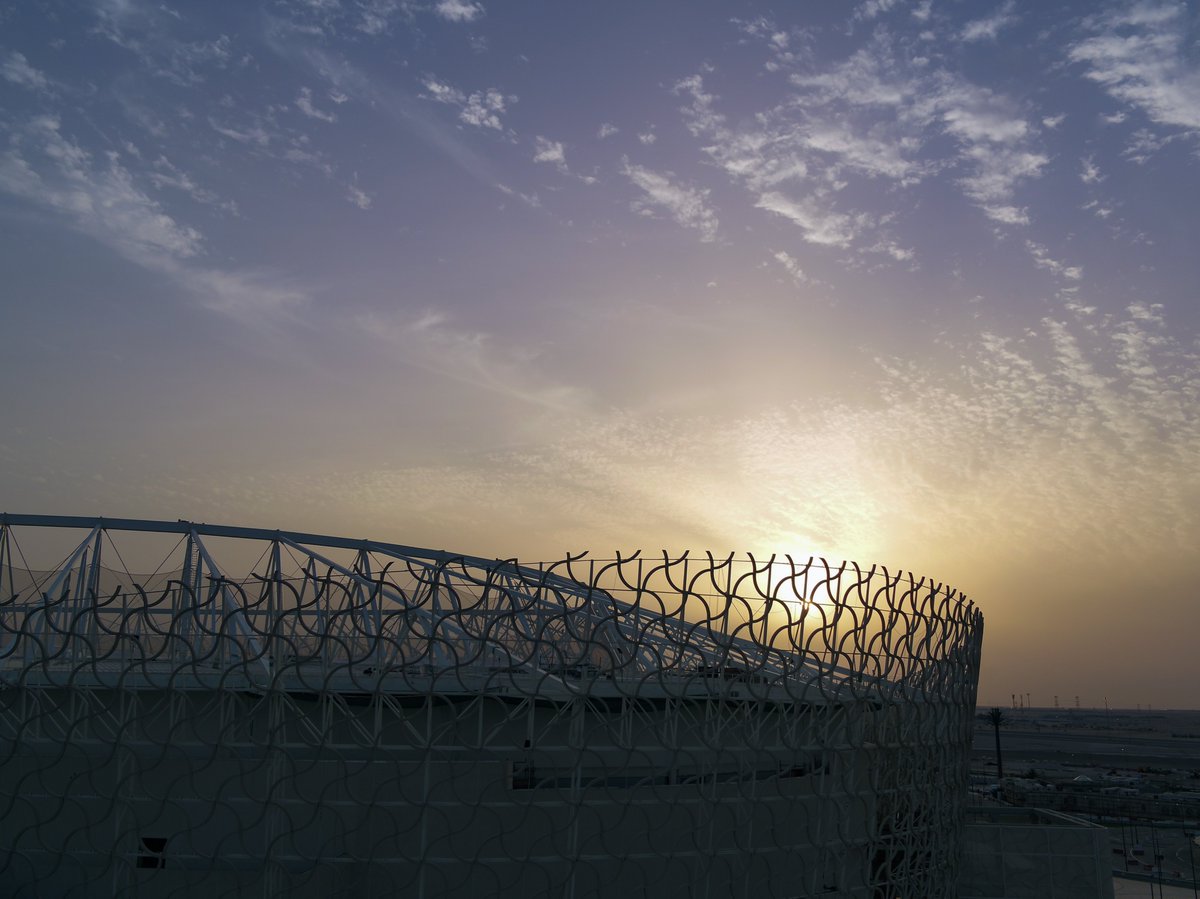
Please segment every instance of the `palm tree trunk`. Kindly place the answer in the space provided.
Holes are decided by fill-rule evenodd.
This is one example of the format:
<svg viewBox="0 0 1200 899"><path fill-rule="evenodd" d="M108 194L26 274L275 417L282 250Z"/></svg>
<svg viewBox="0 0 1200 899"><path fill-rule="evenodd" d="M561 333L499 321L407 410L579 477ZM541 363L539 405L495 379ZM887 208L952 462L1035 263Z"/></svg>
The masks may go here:
<svg viewBox="0 0 1200 899"><path fill-rule="evenodd" d="M994 725L998 775L998 780L1003 781L1003 768L1001 751L999 722Z"/></svg>

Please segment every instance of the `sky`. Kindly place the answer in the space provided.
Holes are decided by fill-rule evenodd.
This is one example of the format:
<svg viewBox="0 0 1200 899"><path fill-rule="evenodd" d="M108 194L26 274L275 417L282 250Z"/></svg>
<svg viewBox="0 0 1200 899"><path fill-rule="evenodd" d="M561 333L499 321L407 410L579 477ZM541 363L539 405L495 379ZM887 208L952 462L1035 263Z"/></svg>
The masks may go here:
<svg viewBox="0 0 1200 899"><path fill-rule="evenodd" d="M980 703L1001 704L1026 691L1034 704L1200 706L1200 3L919 0L808 3L438 0L276 0L230 3L44 0L0 3L0 510L194 520L367 537L489 556L552 559L570 551L699 550L810 554L910 570L961 590L987 618Z"/></svg>

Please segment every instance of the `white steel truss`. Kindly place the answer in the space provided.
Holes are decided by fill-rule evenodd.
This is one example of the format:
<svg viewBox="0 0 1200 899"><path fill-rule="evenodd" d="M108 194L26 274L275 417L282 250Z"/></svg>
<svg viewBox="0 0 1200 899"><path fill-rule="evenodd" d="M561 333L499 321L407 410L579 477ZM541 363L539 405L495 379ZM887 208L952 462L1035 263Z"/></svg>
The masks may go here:
<svg viewBox="0 0 1200 899"><path fill-rule="evenodd" d="M535 566L371 541L185 522L0 515L0 844L11 848L0 874L18 892L89 895L94 886L137 895L189 895L206 889L259 895L844 896L951 896L982 631L981 615L953 589L897 571L788 556L574 558ZM65 529L83 535L58 563L31 567L24 548ZM121 546L154 540L170 543L149 573L128 571Z"/></svg>

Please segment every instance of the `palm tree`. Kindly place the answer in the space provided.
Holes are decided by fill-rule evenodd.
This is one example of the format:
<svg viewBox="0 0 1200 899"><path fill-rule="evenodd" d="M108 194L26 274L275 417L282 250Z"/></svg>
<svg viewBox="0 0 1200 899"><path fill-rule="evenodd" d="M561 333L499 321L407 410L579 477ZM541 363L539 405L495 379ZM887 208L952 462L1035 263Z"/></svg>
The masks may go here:
<svg viewBox="0 0 1200 899"><path fill-rule="evenodd" d="M1003 711L997 707L992 709L987 716L987 720L994 726L998 774L998 780L1003 781L1003 770L1000 739L1000 727L1006 723L1006 719Z"/></svg>

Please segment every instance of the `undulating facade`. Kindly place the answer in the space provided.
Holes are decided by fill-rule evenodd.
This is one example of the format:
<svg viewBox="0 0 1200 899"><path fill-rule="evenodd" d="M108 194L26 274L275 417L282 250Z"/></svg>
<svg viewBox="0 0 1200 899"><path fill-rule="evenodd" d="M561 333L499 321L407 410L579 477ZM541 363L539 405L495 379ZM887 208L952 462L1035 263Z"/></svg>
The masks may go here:
<svg viewBox="0 0 1200 899"><path fill-rule="evenodd" d="M583 556L533 566L354 539L177 522L0 515L0 847L0 879L15 895L552 897L953 897L983 621L972 604L944 585L888 569L777 557L647 556L602 560Z"/></svg>

